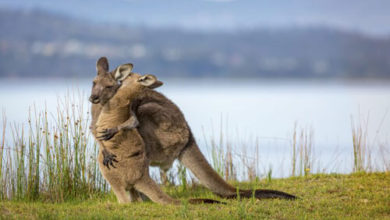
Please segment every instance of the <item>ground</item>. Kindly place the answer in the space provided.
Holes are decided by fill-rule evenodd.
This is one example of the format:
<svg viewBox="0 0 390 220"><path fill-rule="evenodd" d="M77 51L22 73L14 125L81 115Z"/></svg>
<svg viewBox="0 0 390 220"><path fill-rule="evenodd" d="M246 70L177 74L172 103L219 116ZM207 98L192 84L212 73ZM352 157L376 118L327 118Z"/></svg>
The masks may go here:
<svg viewBox="0 0 390 220"><path fill-rule="evenodd" d="M249 183L232 183L241 188L264 188L282 190L296 195L300 198L296 201L276 200L265 200L259 201L254 199L232 200L223 200L228 204L206 205L193 205L186 203L184 199L198 197L220 199L212 194L207 190L201 187L195 187L184 190L180 187L169 187L165 189L171 196L182 199L184 203L180 206L165 206L148 202L120 205L112 194L99 198L93 198L81 201L70 201L62 203L15 201L0 202L0 219L154 219L181 219L185 218L192 219L390 219L390 173L373 173L369 174L359 173L360 174L342 175L337 174L323 175L313 175L306 177L297 177L282 179L263 180Z"/></svg>

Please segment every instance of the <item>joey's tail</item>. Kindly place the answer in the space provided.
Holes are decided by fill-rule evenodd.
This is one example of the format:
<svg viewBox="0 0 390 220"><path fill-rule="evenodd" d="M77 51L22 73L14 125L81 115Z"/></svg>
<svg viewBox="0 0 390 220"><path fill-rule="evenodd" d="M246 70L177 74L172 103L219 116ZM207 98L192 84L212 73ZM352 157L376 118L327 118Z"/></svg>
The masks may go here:
<svg viewBox="0 0 390 220"><path fill-rule="evenodd" d="M193 174L197 177L202 184L216 194L224 198L237 198L237 192L236 188L232 186L222 179L222 177L214 170L200 151L200 150L192 136L189 142L178 158L184 166L191 170ZM259 199L272 198L291 199L295 199L296 197L287 193L282 192L274 190L239 190L240 196L242 198L250 198L254 196Z"/></svg>

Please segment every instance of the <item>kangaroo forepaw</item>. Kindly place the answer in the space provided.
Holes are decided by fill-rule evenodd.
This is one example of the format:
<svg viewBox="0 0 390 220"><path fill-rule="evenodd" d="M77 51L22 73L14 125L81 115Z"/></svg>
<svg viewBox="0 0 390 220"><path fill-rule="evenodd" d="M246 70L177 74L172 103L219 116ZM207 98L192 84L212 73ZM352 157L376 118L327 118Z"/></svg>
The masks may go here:
<svg viewBox="0 0 390 220"><path fill-rule="evenodd" d="M111 153L106 150L102 150L104 151L102 152L104 157L103 160L103 165L107 167L109 170L111 165L114 168L116 168L113 163L114 162L119 162L115 159L116 157L117 156Z"/></svg>
<svg viewBox="0 0 390 220"><path fill-rule="evenodd" d="M117 132L118 134L118 128L111 128L109 129L104 129L103 131L99 132L100 134L101 135L97 137L97 139L103 141L103 140L105 141L109 140L113 137L114 137Z"/></svg>

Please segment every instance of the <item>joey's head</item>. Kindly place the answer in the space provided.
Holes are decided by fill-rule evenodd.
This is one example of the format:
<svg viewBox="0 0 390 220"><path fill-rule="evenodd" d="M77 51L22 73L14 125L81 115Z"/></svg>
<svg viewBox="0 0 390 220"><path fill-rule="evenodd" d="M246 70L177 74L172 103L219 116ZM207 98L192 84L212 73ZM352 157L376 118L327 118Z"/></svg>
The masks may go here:
<svg viewBox="0 0 390 220"><path fill-rule="evenodd" d="M120 66L113 71L109 73L109 66L108 61L106 57L101 57L97 62L96 66L97 72L97 76L94 78L92 88L91 95L89 99L93 104L99 104L104 105L109 99L113 97L120 86L120 82L121 77L129 74L134 66L131 64L125 64Z"/></svg>
<svg viewBox="0 0 390 220"><path fill-rule="evenodd" d="M163 82L159 81L156 76L155 76L151 74L141 75L137 73L132 73L123 81L122 85L132 90L138 91L142 91L145 89L153 89L159 87L163 85Z"/></svg>

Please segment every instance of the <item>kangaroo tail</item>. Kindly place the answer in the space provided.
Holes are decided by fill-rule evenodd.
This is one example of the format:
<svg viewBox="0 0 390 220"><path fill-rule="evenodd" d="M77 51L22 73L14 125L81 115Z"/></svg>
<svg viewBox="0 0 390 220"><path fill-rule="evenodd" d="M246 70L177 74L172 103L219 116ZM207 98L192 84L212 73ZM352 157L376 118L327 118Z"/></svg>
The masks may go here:
<svg viewBox="0 0 390 220"><path fill-rule="evenodd" d="M256 190L240 190L239 192L240 198L251 198L253 197L257 199L276 199L274 198L283 199L294 200L298 198L295 196L281 191L264 189L258 189ZM225 198L238 198L237 193L234 195L232 195Z"/></svg>
<svg viewBox="0 0 390 220"><path fill-rule="evenodd" d="M198 179L201 183L203 185L209 189L214 193L218 195L229 196L227 195L232 195L236 193L236 189L225 181L222 178L211 166L201 152L192 136L191 136L189 141L187 145L184 149L179 156L180 162L192 172Z"/></svg>
<svg viewBox="0 0 390 220"><path fill-rule="evenodd" d="M217 201L218 200L208 199L198 198L196 199L190 199L188 202L191 204L226 204L225 202Z"/></svg>
<svg viewBox="0 0 390 220"><path fill-rule="evenodd" d="M209 189L214 193L224 198L237 198L237 192L236 188L232 186L222 179L219 175L211 166L201 152L191 134L190 140L186 147L181 153L179 157L180 162L185 166L192 171L192 172L199 180L203 185ZM259 189L254 191L252 190L240 190L239 192L241 198L250 198L253 196L258 199L272 198L291 199L289 200L296 199L296 197L287 193L274 190L261 190Z"/></svg>

